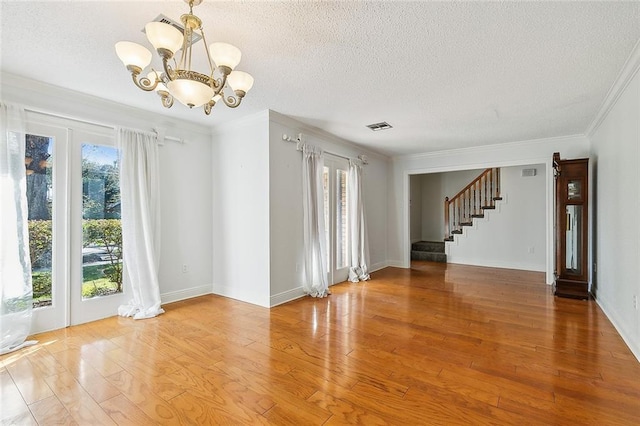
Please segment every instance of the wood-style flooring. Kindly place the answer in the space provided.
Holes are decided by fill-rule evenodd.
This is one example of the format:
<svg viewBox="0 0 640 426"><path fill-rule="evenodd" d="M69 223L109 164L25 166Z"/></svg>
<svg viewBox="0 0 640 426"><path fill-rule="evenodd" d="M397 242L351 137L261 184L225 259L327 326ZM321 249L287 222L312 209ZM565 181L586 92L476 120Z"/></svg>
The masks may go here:
<svg viewBox="0 0 640 426"><path fill-rule="evenodd" d="M373 274L371 282L333 285L331 297L323 299L303 298L270 310L212 295L165 305L166 314L142 322L116 317L35 336L40 344L0 358L2 424L150 425L155 424L275 424L312 425L348 424L441 425L469 424L530 425L640 425L640 365L595 302L554 298L541 273L418 262L409 270L388 268Z"/></svg>

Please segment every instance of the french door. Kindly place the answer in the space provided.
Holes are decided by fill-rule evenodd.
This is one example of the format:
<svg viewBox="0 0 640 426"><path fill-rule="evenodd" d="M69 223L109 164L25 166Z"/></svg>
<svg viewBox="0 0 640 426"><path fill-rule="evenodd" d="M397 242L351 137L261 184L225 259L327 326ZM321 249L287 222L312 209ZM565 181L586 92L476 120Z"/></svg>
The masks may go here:
<svg viewBox="0 0 640 426"><path fill-rule="evenodd" d="M120 205L118 154L111 131L98 127L79 125L72 127L30 120L27 126L25 158L29 220L30 255L32 263L33 298L33 314L32 333L49 330L91 321L116 314L118 306L126 301L126 290L122 285Z"/></svg>
<svg viewBox="0 0 640 426"><path fill-rule="evenodd" d="M325 154L323 179L326 241L328 259L327 266L328 281L329 285L345 281L348 277L349 266L348 227L348 217L347 213L348 203L347 183L348 173L348 161L344 159Z"/></svg>

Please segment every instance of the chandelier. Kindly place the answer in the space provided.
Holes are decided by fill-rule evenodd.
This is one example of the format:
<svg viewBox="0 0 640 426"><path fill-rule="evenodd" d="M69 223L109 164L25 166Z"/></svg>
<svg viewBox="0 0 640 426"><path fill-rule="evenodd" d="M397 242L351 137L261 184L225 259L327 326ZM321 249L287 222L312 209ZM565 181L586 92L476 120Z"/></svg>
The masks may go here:
<svg viewBox="0 0 640 426"><path fill-rule="evenodd" d="M115 44L116 53L131 74L134 84L143 91L156 91L160 97L163 106L169 108L174 104L174 98L189 108L204 106L204 113L209 115L214 105L221 99L228 107L236 108L253 85L254 78L246 72L234 70L242 57L239 49L227 43L215 42L207 47L201 19L193 14L193 7L201 4L203 0L184 0L189 6L189 13L182 15L181 20L184 27L184 33L170 24L162 22L151 22L145 25L146 36L156 50L162 61L162 71L152 69L146 76L142 75L144 69L151 63L152 53L142 45L128 41L121 41ZM196 30L200 33L210 70L205 74L192 70L192 45L198 40ZM178 62L176 59L178 50L181 51Z"/></svg>

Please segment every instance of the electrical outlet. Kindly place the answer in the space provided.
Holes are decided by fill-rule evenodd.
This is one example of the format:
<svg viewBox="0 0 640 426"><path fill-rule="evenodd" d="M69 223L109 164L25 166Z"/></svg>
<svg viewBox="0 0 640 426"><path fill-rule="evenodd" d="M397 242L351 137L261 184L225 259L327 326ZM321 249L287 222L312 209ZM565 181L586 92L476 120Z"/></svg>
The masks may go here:
<svg viewBox="0 0 640 426"><path fill-rule="evenodd" d="M529 247L528 248L528 253L530 254L534 254L535 250L535 247L533 246Z"/></svg>
<svg viewBox="0 0 640 426"><path fill-rule="evenodd" d="M635 310L638 310L638 297L637 295L633 295L633 306Z"/></svg>
<svg viewBox="0 0 640 426"><path fill-rule="evenodd" d="M188 271L188 269L187 264L183 264L182 267L182 273L187 273Z"/></svg>

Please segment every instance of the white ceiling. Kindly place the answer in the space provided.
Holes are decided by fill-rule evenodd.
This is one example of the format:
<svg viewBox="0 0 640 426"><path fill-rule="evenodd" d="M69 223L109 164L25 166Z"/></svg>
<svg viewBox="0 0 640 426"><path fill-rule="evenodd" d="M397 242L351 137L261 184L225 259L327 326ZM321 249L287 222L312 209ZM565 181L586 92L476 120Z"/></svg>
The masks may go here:
<svg viewBox="0 0 640 426"><path fill-rule="evenodd" d="M207 0L193 11L202 18L208 43L222 40L239 46L244 56L238 68L253 74L256 83L239 108L230 109L218 104L208 118L200 109L191 111L177 102L170 111L161 107L158 96L135 88L113 49L118 40L129 40L150 46L140 29L161 13L176 20L188 9L182 0L150 1L1 1L1 69L7 72L148 110L211 125L269 108L369 148L391 155L407 154L584 133L593 120L604 99L640 37L640 2L386 2L382 1L306 2L222 2ZM388 121L394 129L374 133L364 125L381 121Z"/></svg>

